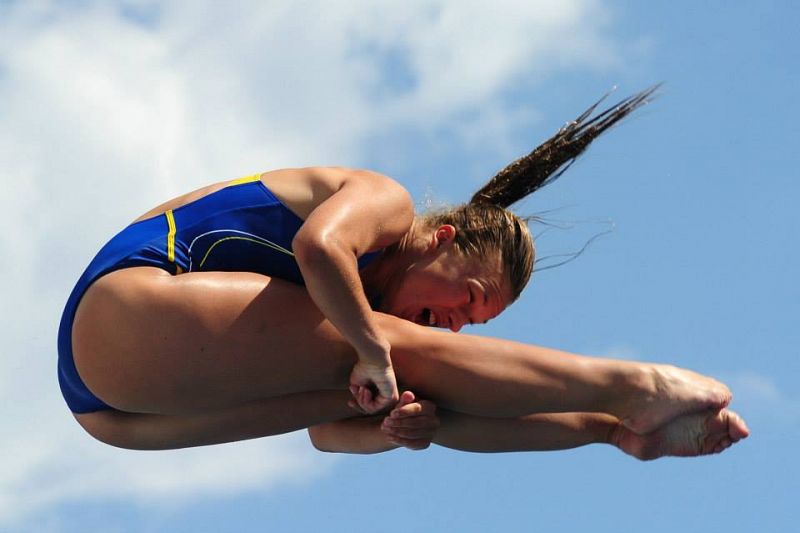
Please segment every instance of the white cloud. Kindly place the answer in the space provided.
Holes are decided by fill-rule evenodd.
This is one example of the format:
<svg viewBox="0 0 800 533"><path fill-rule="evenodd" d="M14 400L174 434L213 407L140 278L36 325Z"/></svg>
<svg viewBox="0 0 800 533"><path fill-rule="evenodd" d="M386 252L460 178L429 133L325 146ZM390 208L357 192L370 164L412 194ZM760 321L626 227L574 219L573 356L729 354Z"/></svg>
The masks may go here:
<svg viewBox="0 0 800 533"><path fill-rule="evenodd" d="M0 523L11 523L47 506L64 502L85 502L128 498L155 509L177 506L197 498L227 496L246 490L266 490L277 484L300 484L325 473L335 461L335 457L318 455L302 442L306 438L301 433L259 441L248 441L223 446L160 452L134 452L115 449L86 438L77 426L71 427L59 422L37 431L33 428L20 438L4 445L6 452L15 460L4 466L4 478L0 484Z"/></svg>
<svg viewBox="0 0 800 533"><path fill-rule="evenodd" d="M599 356L605 358L628 360L640 360L641 356L640 352L631 346L624 344L617 344L599 352Z"/></svg>
<svg viewBox="0 0 800 533"><path fill-rule="evenodd" d="M778 386L776 380L760 372L751 370L727 374L721 378L731 389L734 395L734 409L749 410L761 418L771 418L777 420L800 421L800 399L792 396Z"/></svg>
<svg viewBox="0 0 800 533"><path fill-rule="evenodd" d="M410 125L421 130L449 126L457 114L472 113L461 134L466 144L503 143L514 117L497 102L498 95L523 77L542 76L561 69L615 65L614 43L605 36L606 15L599 1L581 0L484 3L473 1L247 3L134 1L74 3L53 1L6 3L0 6L0 242L6 259L0 263L3 291L0 402L4 407L0 438L0 524L69 499L132 498L149 502L156 495L190 498L220 490L235 491L267 487L282 480L321 474L331 461L288 437L206 449L154 454L124 452L97 444L79 430L60 400L55 378L55 333L61 309L74 280L101 243L135 217L166 198L212 181L268 168L319 163L355 164L361 157L362 141L384 128ZM386 92L394 73L386 69L387 52L395 52L409 83Z"/></svg>
<svg viewBox="0 0 800 533"><path fill-rule="evenodd" d="M378 18L378 25L373 18L362 18L355 34L374 48L401 50L407 54L409 67L417 80L412 90L389 106L391 119L396 120L409 116L419 120L421 116L429 123L444 120L457 112L476 108L517 82L522 75L546 75L555 68L586 66L607 67L616 63L617 57L609 41L597 35L607 21L607 14L597 1L562 2L526 2L503 0L489 4L476 0L458 2L408 2L400 16ZM372 11L386 10L386 5L376 2Z"/></svg>

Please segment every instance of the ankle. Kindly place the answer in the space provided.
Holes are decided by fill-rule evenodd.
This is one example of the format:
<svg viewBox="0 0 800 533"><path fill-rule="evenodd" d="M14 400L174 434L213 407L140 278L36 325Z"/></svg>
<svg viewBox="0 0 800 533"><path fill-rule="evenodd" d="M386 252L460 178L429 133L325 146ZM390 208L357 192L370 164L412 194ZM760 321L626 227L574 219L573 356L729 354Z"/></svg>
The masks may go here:
<svg viewBox="0 0 800 533"><path fill-rule="evenodd" d="M610 412L619 418L622 425L627 420L639 413L656 395L657 389L657 371L653 365L647 364L630 362L621 366L615 380L614 387L615 394L611 399L611 408Z"/></svg>
<svg viewBox="0 0 800 533"><path fill-rule="evenodd" d="M626 428L621 420L617 420L615 424L609 424L605 434L605 438L603 442L614 446L618 448L620 447L619 445L623 432L626 431Z"/></svg>

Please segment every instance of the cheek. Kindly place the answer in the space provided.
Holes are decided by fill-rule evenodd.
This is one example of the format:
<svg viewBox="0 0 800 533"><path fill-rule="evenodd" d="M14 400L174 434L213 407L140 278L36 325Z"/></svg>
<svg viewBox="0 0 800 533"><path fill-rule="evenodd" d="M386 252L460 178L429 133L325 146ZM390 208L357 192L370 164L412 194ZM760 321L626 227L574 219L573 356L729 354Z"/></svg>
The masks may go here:
<svg viewBox="0 0 800 533"><path fill-rule="evenodd" d="M405 309L419 304L426 300L431 289L425 282L424 278L420 276L407 276L396 288L391 294L387 294L385 301L386 307L390 308L390 313L398 312Z"/></svg>
<svg viewBox="0 0 800 533"><path fill-rule="evenodd" d="M420 298L425 298L431 305L446 308L454 307L460 304L462 300L462 293L457 290L452 284L442 283L430 288L427 292L422 294Z"/></svg>
<svg viewBox="0 0 800 533"><path fill-rule="evenodd" d="M435 271L417 271L407 275L394 293L389 298L388 302L394 310L398 310L417 306L450 307L461 296L457 289L458 285L453 283L444 273Z"/></svg>

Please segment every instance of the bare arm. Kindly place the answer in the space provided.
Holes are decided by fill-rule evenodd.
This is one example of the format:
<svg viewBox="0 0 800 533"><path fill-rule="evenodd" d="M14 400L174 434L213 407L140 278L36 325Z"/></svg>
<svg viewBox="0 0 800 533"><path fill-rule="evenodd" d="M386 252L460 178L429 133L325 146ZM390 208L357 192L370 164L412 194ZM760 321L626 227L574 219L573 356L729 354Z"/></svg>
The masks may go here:
<svg viewBox="0 0 800 533"><path fill-rule="evenodd" d="M309 435L314 446L321 451L360 454L371 454L384 452L403 446L413 449L425 449L433 442L443 446L465 451L481 452L543 451L567 449L594 443L609 443L616 437L619 420L615 417L601 413L575 413L535 414L517 418L491 418L446 411L437 416L436 407L432 402L416 399L413 393L405 390L397 405L388 415L364 416L309 427Z"/></svg>
<svg viewBox="0 0 800 533"><path fill-rule="evenodd" d="M397 388L389 354L390 345L378 326L364 292L358 272L357 257L369 251L390 245L400 239L410 227L413 219L413 205L407 192L398 184L384 176L364 171L354 171L343 179L338 189L312 211L294 238L292 246L310 296L322 312L356 350L358 359L350 384L363 389L364 394L357 398L361 407L370 412L375 412L398 400ZM370 383L375 385L379 394L375 399L365 392Z"/></svg>
<svg viewBox="0 0 800 533"><path fill-rule="evenodd" d="M573 413L539 414L516 418L500 419L474 416L442 411L440 422L422 421L410 417L393 419L380 416L359 417L316 426L309 428L309 434L315 447L321 451L360 454L373 454L393 450L403 445L413 449L426 449L431 442L461 451L480 452L546 451L568 449L595 443L610 443L619 422L614 416L598 413ZM418 437L414 440L397 437L398 432Z"/></svg>
<svg viewBox="0 0 800 533"><path fill-rule="evenodd" d="M386 452L400 447L390 442L387 437L380 429L383 415L358 417L310 427L308 431L310 439L315 448L324 452L360 454L372 454Z"/></svg>
<svg viewBox="0 0 800 533"><path fill-rule="evenodd" d="M404 447L414 450L420 450L429 447L440 422L436 414L436 407L432 402L416 399L412 392L404 391L397 405L388 415L358 417L310 427L308 431L313 445L321 451L330 452L364 454L373 454Z"/></svg>

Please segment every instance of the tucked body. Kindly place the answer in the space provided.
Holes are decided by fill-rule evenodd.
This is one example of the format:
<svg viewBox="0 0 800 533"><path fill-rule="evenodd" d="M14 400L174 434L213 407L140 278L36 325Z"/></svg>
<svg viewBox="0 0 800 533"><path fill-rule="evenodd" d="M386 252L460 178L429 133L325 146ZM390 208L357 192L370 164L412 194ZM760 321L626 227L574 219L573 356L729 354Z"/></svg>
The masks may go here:
<svg viewBox="0 0 800 533"><path fill-rule="evenodd" d="M731 399L729 389L715 380L672 366L586 357L498 339L457 334L464 324L491 321L520 295L533 270L534 246L525 222L505 207L537 187L519 187L520 180L541 184L578 154L565 149L561 164L529 175L518 170L537 167L537 151L498 174L468 203L441 213L415 215L409 194L395 181L376 172L342 168L283 169L217 183L174 199L142 215L101 250L73 291L63 316L59 336L59 377L65 397L78 422L97 439L121 447L155 449L213 444L319 426L323 435L350 434L354 417L393 409L404 413L425 400L444 409L443 444L470 450L475 428L497 423L517 432L525 449L525 427L543 420L529 417L553 413L560 431L575 427L576 415L582 420L613 420L637 436L663 430L674 436L690 425L706 437L719 434L713 450L742 438L747 429L738 417L718 415ZM683 416L707 412L734 421L726 433ZM397 382L424 400L401 399ZM509 445L496 442L498 451Z"/></svg>

